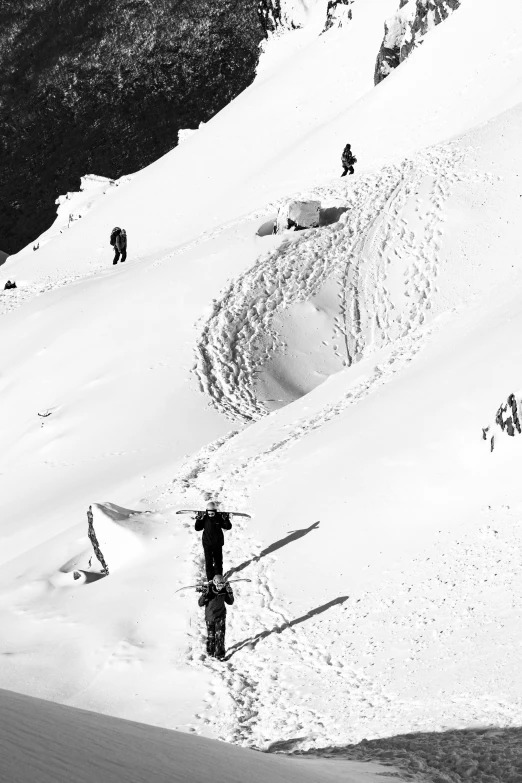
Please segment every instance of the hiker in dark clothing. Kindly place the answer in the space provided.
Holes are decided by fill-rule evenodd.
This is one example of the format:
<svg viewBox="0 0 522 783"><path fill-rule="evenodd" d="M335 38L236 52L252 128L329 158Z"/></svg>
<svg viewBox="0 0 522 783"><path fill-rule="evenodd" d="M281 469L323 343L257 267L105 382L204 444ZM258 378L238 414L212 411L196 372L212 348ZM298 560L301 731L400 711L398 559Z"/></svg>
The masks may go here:
<svg viewBox="0 0 522 783"><path fill-rule="evenodd" d="M230 530L232 526L229 513L217 511L215 502L208 502L206 511L197 513L196 517L195 526L195 531L203 531L202 537L202 541L205 559L205 565L207 580L211 581L215 575L223 573L223 562L222 549L224 542L223 530Z"/></svg>
<svg viewBox="0 0 522 783"><path fill-rule="evenodd" d="M113 261L113 265L117 264L121 253L121 262L126 261L127 251L127 241L126 230L116 227L111 231L110 244L115 248L115 253Z"/></svg>
<svg viewBox="0 0 522 783"><path fill-rule="evenodd" d="M356 157L352 154L351 149L351 145L347 144L344 149L342 155L341 159L343 168L343 172L341 176L345 176L348 172L350 175L354 174L354 165L357 161Z"/></svg>
<svg viewBox="0 0 522 783"><path fill-rule="evenodd" d="M207 654L220 660L225 657L226 604L232 605L234 601L233 591L230 585L221 574L216 574L213 579L204 590L198 601L200 607L205 607L205 617L207 628Z"/></svg>
<svg viewBox="0 0 522 783"><path fill-rule="evenodd" d="M9 280L8 279L4 286L4 290L9 290L18 288L17 287L16 282L12 282Z"/></svg>

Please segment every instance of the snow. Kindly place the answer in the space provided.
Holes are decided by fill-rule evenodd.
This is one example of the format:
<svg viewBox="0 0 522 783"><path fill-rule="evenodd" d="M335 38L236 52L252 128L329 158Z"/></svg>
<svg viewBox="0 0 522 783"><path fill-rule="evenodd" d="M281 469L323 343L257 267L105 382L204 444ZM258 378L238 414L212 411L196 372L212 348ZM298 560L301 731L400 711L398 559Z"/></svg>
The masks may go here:
<svg viewBox="0 0 522 783"><path fill-rule="evenodd" d="M157 783L205 783L210 778L237 783L243 783L246 777L253 783L264 783L267 779L289 783L313 783L319 779L327 782L372 783L396 780L390 773L394 771L378 765L358 762L330 762L322 760L292 759L256 753L209 740L99 715L83 710L77 710L0 690L2 713L0 721L0 771L2 779L20 783L89 783L93 780L102 780L108 783L142 783L146 780L153 780Z"/></svg>
<svg viewBox="0 0 522 783"><path fill-rule="evenodd" d="M519 726L522 714L519 671L521 514L518 461L522 438L510 436L495 423L497 411L512 393L519 400L521 271L518 232L521 192L522 20L516 0L469 3L426 35L423 45L375 89L372 74L385 20L396 8L394 2L354 2L349 26L313 37L262 72L254 84L182 145L117 188L103 184L82 192L90 209L34 252L31 246L5 261L0 280L15 278L22 288L0 294L1 342L0 562L1 687L84 709L260 749L313 750L402 733L484 725ZM207 661L203 654L204 622L193 591L175 591L196 581L202 570L201 540L180 508L200 508L212 497L226 510L251 513L252 521L237 517L225 538L225 567L253 582L237 583L227 625L227 662ZM326 217L319 228L276 235L270 233L280 205L290 200L319 200ZM112 267L108 237L114 224L127 228L130 252L125 266ZM110 576L93 560L86 515L89 505ZM354 176L341 179L340 155L347 140L358 159ZM495 449L482 433L488 425L495 434Z"/></svg>

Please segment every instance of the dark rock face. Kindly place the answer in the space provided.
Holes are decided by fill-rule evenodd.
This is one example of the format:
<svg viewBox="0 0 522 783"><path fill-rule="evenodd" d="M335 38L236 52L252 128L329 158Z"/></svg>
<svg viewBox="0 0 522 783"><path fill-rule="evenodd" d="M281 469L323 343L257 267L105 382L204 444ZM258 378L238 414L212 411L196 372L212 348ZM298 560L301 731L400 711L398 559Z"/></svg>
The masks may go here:
<svg viewBox="0 0 522 783"><path fill-rule="evenodd" d="M375 84L380 83L395 68L408 57L412 50L422 43L423 36L431 29L443 21L455 10L460 6L461 0L414 0L400 0L399 12L385 21L385 34L377 58L374 78Z"/></svg>
<svg viewBox="0 0 522 783"><path fill-rule="evenodd" d="M80 175L94 173L116 178L146 166L176 145L178 130L207 121L252 82L259 57L259 44L272 24L270 15L263 17L261 6L273 6L272 17L276 23L278 0L261 0L259 6L251 0L111 0L84 0L79 4L68 0L3 0L0 17L0 169L2 176L0 211L0 247L13 254L53 223L57 196L78 189Z"/></svg>
<svg viewBox="0 0 522 783"><path fill-rule="evenodd" d="M276 30L279 27L283 25L283 21L280 0L258 0L258 13L265 32L266 33Z"/></svg>

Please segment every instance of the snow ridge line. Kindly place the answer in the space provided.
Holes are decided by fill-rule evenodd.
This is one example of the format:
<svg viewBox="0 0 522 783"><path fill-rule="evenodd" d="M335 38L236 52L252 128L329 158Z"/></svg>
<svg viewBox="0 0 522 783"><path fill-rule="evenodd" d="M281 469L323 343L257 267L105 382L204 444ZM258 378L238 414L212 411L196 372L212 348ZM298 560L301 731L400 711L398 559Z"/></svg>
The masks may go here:
<svg viewBox="0 0 522 783"><path fill-rule="evenodd" d="M362 358L368 346L376 342L384 344L424 322L434 287L432 278L439 272L437 255L441 233L442 208L453 184L461 178L457 170L462 155L453 142L421 153L397 166L390 166L354 182L347 194L348 210L336 224L293 236L228 285L203 327L196 348L196 361L193 369L201 391L208 396L213 407L233 420L248 422L264 417L268 411L256 396L255 377L261 366L275 351L285 347L273 327L274 316L295 303L309 300L331 278L338 280L341 288L340 318L336 321L336 329L346 346L345 367ZM411 257L411 275L408 281L415 298L406 314L393 318L394 304L386 287L387 265L393 262L387 248L392 242L398 257L408 253ZM433 182L429 198L430 203L421 227L421 256L415 260L413 253L418 242L413 232L407 233L403 224L398 234L400 213L414 188L420 188L427 178Z"/></svg>

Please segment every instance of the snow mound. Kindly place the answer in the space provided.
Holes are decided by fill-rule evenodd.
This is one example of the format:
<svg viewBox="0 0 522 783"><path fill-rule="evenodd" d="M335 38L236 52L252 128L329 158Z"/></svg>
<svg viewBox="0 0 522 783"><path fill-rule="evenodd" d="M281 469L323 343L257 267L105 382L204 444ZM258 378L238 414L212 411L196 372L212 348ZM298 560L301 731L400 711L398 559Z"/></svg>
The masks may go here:
<svg viewBox="0 0 522 783"><path fill-rule="evenodd" d="M132 180L132 175L126 175L116 180L92 174L81 177L79 191L69 192L56 198L57 210L57 216L52 226L33 242L33 250L37 250L45 245L55 237L71 227L74 223L84 217L98 202L101 197L113 193L114 189Z"/></svg>
<svg viewBox="0 0 522 783"><path fill-rule="evenodd" d="M91 541L95 549L95 553L102 567L109 573L122 567L138 557L143 551L146 545L146 541L151 537L151 529L143 512L133 511L108 502L99 504L95 503L90 507L89 530Z"/></svg>
<svg viewBox="0 0 522 783"><path fill-rule="evenodd" d="M107 783L205 783L211 780L233 783L277 781L288 783L365 783L391 783L397 779L392 768L370 763L347 762L340 765L324 759L307 760L253 752L207 739L61 705L2 690L0 694L0 775L3 781L22 783L96 783L103 780Z"/></svg>

